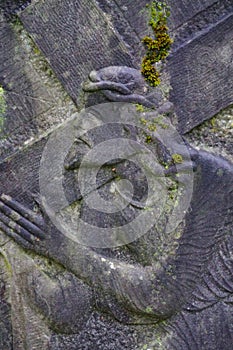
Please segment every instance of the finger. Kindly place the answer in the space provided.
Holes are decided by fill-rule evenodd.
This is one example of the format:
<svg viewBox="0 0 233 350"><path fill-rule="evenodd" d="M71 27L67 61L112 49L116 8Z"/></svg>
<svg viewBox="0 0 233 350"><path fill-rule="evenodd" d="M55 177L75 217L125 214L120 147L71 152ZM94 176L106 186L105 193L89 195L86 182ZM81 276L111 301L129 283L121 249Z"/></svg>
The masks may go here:
<svg viewBox="0 0 233 350"><path fill-rule="evenodd" d="M22 205L16 201L12 199L13 198L7 195L3 194L0 196L0 200L8 206L15 210L18 213L27 219L31 222L40 227L43 228L44 223L43 221L37 214L30 210L26 208Z"/></svg>
<svg viewBox="0 0 233 350"><path fill-rule="evenodd" d="M41 239L43 239L45 238L45 234L44 233L39 227L32 223L28 220L24 218L21 214L17 212L1 201L0 202L0 211L4 214L14 222L21 226L28 231L33 235Z"/></svg>
<svg viewBox="0 0 233 350"><path fill-rule="evenodd" d="M8 229L8 230L11 229L17 234L27 241L31 243L32 243L35 241L35 237L34 237L27 231L22 227L17 224L11 220L11 219L0 212L0 222L4 224Z"/></svg>
<svg viewBox="0 0 233 350"><path fill-rule="evenodd" d="M23 238L16 233L14 231L12 228L10 228L2 222L0 220L0 230L1 230L11 238L17 243L24 247L24 248L31 249L33 248L32 244L28 241Z"/></svg>

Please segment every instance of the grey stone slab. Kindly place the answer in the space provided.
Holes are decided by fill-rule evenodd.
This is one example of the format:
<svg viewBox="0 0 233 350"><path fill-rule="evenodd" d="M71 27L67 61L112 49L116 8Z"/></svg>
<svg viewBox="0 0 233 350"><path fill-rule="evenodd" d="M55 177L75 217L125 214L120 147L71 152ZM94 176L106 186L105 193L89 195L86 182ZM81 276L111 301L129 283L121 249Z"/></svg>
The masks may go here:
<svg viewBox="0 0 233 350"><path fill-rule="evenodd" d="M0 282L0 348L3 349L8 350L12 349L12 335L11 314L11 310L8 298L9 295L7 285L8 275L6 267L4 263L4 258L0 253L0 269L1 273Z"/></svg>
<svg viewBox="0 0 233 350"><path fill-rule="evenodd" d="M213 4L219 2L216 0L199 0L195 1L185 0L177 0L175 1L171 0L166 1L169 5L171 9L171 16L170 20L173 28L176 28L189 20L200 12L204 11Z"/></svg>
<svg viewBox="0 0 233 350"><path fill-rule="evenodd" d="M194 166L194 189L190 209L186 215L185 224L179 238L176 252L161 262L162 270L155 270L163 252L158 248L162 239L167 248L169 238L153 229L144 236L132 243L126 248L133 261L124 260L120 252L125 248L112 249L111 255L107 249L92 249L85 262L80 259L81 255L80 245L59 234L47 220L44 212L47 241L45 255L51 250L53 255L49 264L40 256L23 253L17 247L16 254L20 266L13 265L13 270L18 272L14 287L23 296L17 310L12 316L22 339L29 345L37 347L44 335L44 328L39 328L39 319L43 314L43 322L50 325L50 331L43 349L65 350L76 349L120 349L124 350L142 348L146 343L151 348L158 349L161 343L169 350L193 348L193 344L197 344L197 349L202 349L203 342L210 345L209 350L230 349L232 342L232 294L233 290L232 279L232 238L231 234L232 224L233 169L231 164L219 157L189 148ZM1 191L14 195L15 199L25 206L25 210L34 208L34 214L39 212L33 196L38 190L38 169L40 165L40 157L46 138L14 156L0 165L1 177ZM22 327L22 314L19 313L22 302L38 311L34 317L27 318L26 333ZM93 289L83 282L76 270L82 263L85 271L90 273ZM133 305L143 299L142 309L134 320L138 325L130 324L130 315L138 312L127 305ZM43 241L37 241L33 248L39 254L43 254ZM145 313L153 307L155 311L140 321L140 312ZM7 252L13 254L15 247L14 243L9 243L6 247ZM169 337L161 332L159 319ZM93 226L103 219L100 216L93 221ZM68 271L60 268L53 260L62 264ZM139 280L138 284L133 283L134 279L138 276ZM15 349L25 350L16 343ZM219 336L220 324L224 336ZM105 311L110 309L110 316L106 316ZM135 174L134 168L126 170ZM150 293L150 288L154 289L156 293ZM18 300L12 300L12 307ZM71 252L66 250L69 243ZM101 133L98 137L108 136ZM126 302L124 298L125 293L128 297ZM141 342L137 341L140 333ZM117 297L113 296L116 289ZM30 165L27 159L32 159ZM122 274L117 274L121 268ZM150 308L145 307L149 302ZM203 318L205 323L200 325ZM93 263L92 256L96 257ZM147 282L148 277L152 284ZM149 323L143 328L145 322ZM146 333L149 328L151 333ZM173 238L169 244L173 244ZM92 312L97 308L98 312ZM6 328L8 335L10 330Z"/></svg>
<svg viewBox="0 0 233 350"><path fill-rule="evenodd" d="M23 9L32 2L30 1L32 0L2 0L0 4L0 9L4 14L5 17L9 19L10 18L15 15L18 11Z"/></svg>
<svg viewBox="0 0 233 350"><path fill-rule="evenodd" d="M149 2L146 0L138 0L134 1L130 0L123 1L125 0L115 0L115 2L122 11L123 11L125 18L127 18L131 26L135 31L140 38L143 37L143 33L145 32L148 27L147 20L148 22L148 12L146 8L146 6Z"/></svg>
<svg viewBox="0 0 233 350"><path fill-rule="evenodd" d="M126 5L117 4L119 3L116 1L102 0L97 0L97 3L101 10L110 18L115 28L119 33L128 48L129 52L133 55L134 59L136 65L139 66L141 61L142 55L142 49L143 49L141 40L142 38L142 32L144 29L145 33L148 29L147 20L147 16L145 16L145 6L146 2L141 0L140 5L136 2L129 7ZM133 25L132 20L134 17L137 21L137 25ZM142 9L143 13L140 13Z"/></svg>
<svg viewBox="0 0 233 350"><path fill-rule="evenodd" d="M176 112L178 117L178 127L181 133L185 133L203 121L213 116L221 110L233 103L233 88L232 84L233 76L233 14L229 14L228 16L182 47L172 54L168 59L167 69L171 77L171 83L172 89L170 95L170 100L174 103Z"/></svg>
<svg viewBox="0 0 233 350"><path fill-rule="evenodd" d="M228 14L233 11L233 4L231 0L225 0L217 1L211 0L202 2L198 1L192 2L184 0L179 0L175 1L168 1L172 15L168 19L168 25L171 35L174 39L174 42L172 46L173 51L182 45L187 43L204 30L212 26ZM135 58L138 69L145 52L142 42L142 38L146 35L153 35L148 25L149 19L149 12L145 5L150 2L143 0L144 1L117 0L113 1L103 0L98 0L97 2L100 8L110 17L113 24L129 47Z"/></svg>
<svg viewBox="0 0 233 350"><path fill-rule="evenodd" d="M8 114L12 116L7 118L10 125L9 133L15 128L18 127L22 119L26 122L32 119L33 115L42 111L35 108L36 106L32 106L33 97L37 98L35 90L33 91L31 82L29 78L26 74L25 65L25 54L20 47L19 39L14 29L14 25L9 24L5 21L1 21L1 27L0 62L0 83L6 92L9 103Z"/></svg>
<svg viewBox="0 0 233 350"><path fill-rule="evenodd" d="M215 0L207 0L201 1L201 0L190 2L190 0L177 0L175 1L171 0L166 1L170 7L171 11L171 16L169 20L171 29L175 29L185 23L200 12L204 11L210 6L219 1ZM125 17L129 22L139 36L142 38L147 28L147 23L148 17L146 9L146 4L150 3L150 1L144 0L116 0L114 1L123 12ZM109 1L106 0L99 0L100 3L105 3Z"/></svg>
<svg viewBox="0 0 233 350"><path fill-rule="evenodd" d="M27 34L22 25L17 19L9 23L3 16L0 23L1 42L0 40L0 87L2 87L1 105L0 140L0 159L5 158L22 147L28 142L39 137L40 133L45 132L49 128L65 119L71 109L75 109L74 104L65 92L60 84L55 78L41 54Z"/></svg>
<svg viewBox="0 0 233 350"><path fill-rule="evenodd" d="M45 2L35 2L19 15L25 27L35 41L38 46L45 55L55 73L58 77L73 100L78 103L78 96L80 92L82 81L86 79L89 72L93 69L98 69L102 67L116 64L119 65L132 65L132 59L125 46L106 17L93 0L89 0L73 1L69 0L61 1L50 0Z"/></svg>
<svg viewBox="0 0 233 350"><path fill-rule="evenodd" d="M171 21L172 21L172 16L169 21L169 26L172 30L172 35L175 39L172 48L173 51L187 43L195 37L196 37L209 28L216 25L216 23L220 21L231 13L233 12L233 2L230 0L222 0L216 2L212 5L206 8L205 10L198 13L193 17L188 20L177 28L173 29ZM173 16L174 11L172 11Z"/></svg>
<svg viewBox="0 0 233 350"><path fill-rule="evenodd" d="M9 52L9 61L2 60L3 72L0 83L5 88L9 111L4 118L8 121L9 143L4 144L7 152L12 146L12 136L17 141L13 145L13 154L0 162L0 348L4 350L46 349L57 350L133 350L150 349L189 350L231 350L233 341L232 316L233 295L232 260L233 190L233 164L216 155L195 149L187 144L191 159L186 168L186 157L179 165L174 162L170 149L160 144L158 138L147 139L151 132L120 124L97 127L75 141L66 155L61 173L50 161L46 178L52 191L54 182L60 179L68 203L77 205L81 217L91 224L94 232L99 227L120 227L133 220L136 214L147 209L143 204L148 189L144 173L150 166L150 161L140 169L133 162L116 159L105 162L96 175L96 182L101 198L108 201L109 207L114 194L115 180L128 179L135 190L128 206L114 216L87 207L78 182L78 175L84 155L108 139L131 139L149 150L153 164L158 161L163 165L167 191L167 199L164 214L146 234L125 246L114 248L88 248L70 239L56 229L41 203L39 183L39 171L42 153L50 130L60 122L64 122L71 112L73 104L52 74L45 79L39 68L43 58L35 59L27 51L26 33L21 26L20 34L3 20L5 37L1 50ZM51 65L68 92L76 102L80 84L91 70L101 68L105 65L130 65L130 54L121 52L133 52L123 43L131 38L118 25L103 37L91 39L96 23L92 24L88 39L78 46L79 50L87 47L89 51L77 52L72 37L81 31L75 27L83 23L83 34L88 15L93 19L103 13L89 1L41 1L35 2L21 14L25 26L46 55L52 61ZM175 105L181 133L185 132L209 116L232 98L232 16L228 15L220 22L184 41L184 45L176 48L167 63L172 85L171 97ZM171 185L179 181L179 167L193 175L194 183L191 200L182 225L173 232L165 232L172 202L177 205L175 190ZM126 24L131 22L127 13L138 1L119 2L116 22L122 18L117 16L125 11ZM189 4L193 14L209 2ZM108 34L120 43L118 52L111 46ZM53 147L52 152L59 158L61 150ZM79 59L84 68L75 73ZM139 14L139 6L132 9L132 16ZM41 138L28 144L30 135ZM70 71L63 77L66 60ZM115 23L107 20L105 13L101 23ZM123 73L122 81L127 83L127 76ZM92 63L85 62L85 57L89 57ZM94 167L99 161L97 152ZM166 132L166 123L160 126ZM12 294L9 299L7 287ZM92 47L94 57L90 58ZM59 106L51 112L55 104Z"/></svg>

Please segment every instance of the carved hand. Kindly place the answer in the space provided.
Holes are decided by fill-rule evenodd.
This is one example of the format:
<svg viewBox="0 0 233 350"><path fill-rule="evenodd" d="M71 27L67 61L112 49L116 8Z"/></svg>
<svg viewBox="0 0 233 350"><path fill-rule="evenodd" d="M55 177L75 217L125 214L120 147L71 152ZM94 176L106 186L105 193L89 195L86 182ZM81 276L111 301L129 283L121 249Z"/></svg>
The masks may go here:
<svg viewBox="0 0 233 350"><path fill-rule="evenodd" d="M206 265L214 252L218 249L218 244L232 228L232 220L233 170L232 165L222 159L204 152L196 152L197 173L191 209L186 219L186 224L172 265L173 271L168 269L169 265L159 267L155 262L149 266L124 262L104 256L88 247L82 246L57 232L45 233L43 220L32 212L5 195L0 196L0 228L22 246L54 259L72 272L79 278L91 286L101 291L111 299L112 297L136 315L149 315L159 319L168 317L178 311L183 303L188 299L193 289L199 281ZM48 225L46 232L51 230Z"/></svg>
<svg viewBox="0 0 233 350"><path fill-rule="evenodd" d="M127 264L116 259L108 259L88 248L70 240L59 233L50 233L42 217L18 203L9 196L3 194L0 197L0 229L10 237L23 247L50 258L60 263L79 278L91 286L101 290L102 289L119 302L125 304L136 314L150 314L150 317L155 316L152 311L156 309L156 313L161 314L168 310L158 311L158 300L152 302L154 292L154 276L157 274L153 267L144 267L140 265ZM154 305L153 309L148 307L152 304ZM119 285L116 285L116 281L119 281Z"/></svg>
<svg viewBox="0 0 233 350"><path fill-rule="evenodd" d="M34 249L34 245L42 240L44 240L46 236L44 229L45 224L43 218L39 215L23 206L9 196L2 194L0 197L0 229L10 237L24 247L28 249Z"/></svg>

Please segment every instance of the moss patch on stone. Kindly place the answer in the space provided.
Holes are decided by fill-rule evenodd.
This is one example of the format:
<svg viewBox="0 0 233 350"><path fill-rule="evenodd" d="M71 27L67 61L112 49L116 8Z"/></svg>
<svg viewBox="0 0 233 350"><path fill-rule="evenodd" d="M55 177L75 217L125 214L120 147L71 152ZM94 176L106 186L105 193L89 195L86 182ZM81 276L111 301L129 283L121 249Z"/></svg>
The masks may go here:
<svg viewBox="0 0 233 350"><path fill-rule="evenodd" d="M0 86L0 134L2 133L5 119L6 107L6 100L4 95L4 91L3 87Z"/></svg>
<svg viewBox="0 0 233 350"><path fill-rule="evenodd" d="M175 164L182 164L183 163L183 159L182 155L175 153L176 154L172 154L172 160L173 160Z"/></svg>
<svg viewBox="0 0 233 350"><path fill-rule="evenodd" d="M155 64L161 61L164 61L167 56L168 56L171 45L173 41L168 34L167 19L169 17L170 13L168 6L164 3L157 1L153 1L151 5L148 6L150 13L150 17L149 24L153 31L155 37L154 39L146 35L142 40L142 41L146 47L147 51L145 56L142 61L141 71L146 80L150 85L154 87L160 84L160 72L156 69Z"/></svg>

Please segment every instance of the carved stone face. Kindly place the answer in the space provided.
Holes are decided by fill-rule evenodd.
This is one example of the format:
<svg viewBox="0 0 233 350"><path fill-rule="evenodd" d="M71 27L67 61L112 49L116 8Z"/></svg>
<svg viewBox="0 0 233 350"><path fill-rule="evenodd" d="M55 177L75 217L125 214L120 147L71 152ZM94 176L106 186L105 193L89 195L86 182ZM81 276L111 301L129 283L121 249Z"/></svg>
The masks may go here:
<svg viewBox="0 0 233 350"><path fill-rule="evenodd" d="M115 66L111 67L107 67L96 71L92 71L89 76L90 81L84 84L85 91L94 91L94 87L97 90L105 89L104 90L110 89L109 90L115 89L114 90L120 93L128 95L134 93L139 93L146 94L147 90L146 84L139 70L133 68L121 66Z"/></svg>
<svg viewBox="0 0 233 350"><path fill-rule="evenodd" d="M92 71L89 75L89 79L81 85L85 92L94 92L101 91L104 96L110 101L115 102L122 102L139 104L152 109L160 108L160 113L167 113L173 111L173 104L167 101L167 99L163 91L159 87L151 89L151 88L145 81L140 71L136 69L125 66L113 66L104 68L97 71Z"/></svg>
<svg viewBox="0 0 233 350"><path fill-rule="evenodd" d="M112 86L110 83L116 83L121 84L126 87L125 88L129 89L128 93L132 93L137 91L139 93L140 91L146 93L143 90L146 86L145 82L139 70L133 68L127 67L118 66L114 67L109 67L103 68L98 71L92 71L89 76L90 81L94 83L101 82L103 83L106 82L106 88L109 81L109 87L110 91Z"/></svg>

